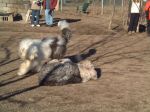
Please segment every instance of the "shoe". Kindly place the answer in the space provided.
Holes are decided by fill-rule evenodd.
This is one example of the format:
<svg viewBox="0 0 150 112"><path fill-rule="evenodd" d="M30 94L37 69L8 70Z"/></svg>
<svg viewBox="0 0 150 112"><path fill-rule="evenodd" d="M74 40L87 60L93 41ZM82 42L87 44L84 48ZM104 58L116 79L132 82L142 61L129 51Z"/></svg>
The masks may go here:
<svg viewBox="0 0 150 112"><path fill-rule="evenodd" d="M34 27L36 25L32 24L31 27Z"/></svg>
<svg viewBox="0 0 150 112"><path fill-rule="evenodd" d="M45 27L51 27L49 25L45 25Z"/></svg>
<svg viewBox="0 0 150 112"><path fill-rule="evenodd" d="M128 33L129 35L133 33L131 32L130 30Z"/></svg>
<svg viewBox="0 0 150 112"><path fill-rule="evenodd" d="M132 31L132 34L137 33L134 31Z"/></svg>
<svg viewBox="0 0 150 112"><path fill-rule="evenodd" d="M47 25L47 24L44 26L49 27L53 27L55 25L51 24L53 25Z"/></svg>
<svg viewBox="0 0 150 112"><path fill-rule="evenodd" d="M40 27L40 25L38 24L35 26Z"/></svg>

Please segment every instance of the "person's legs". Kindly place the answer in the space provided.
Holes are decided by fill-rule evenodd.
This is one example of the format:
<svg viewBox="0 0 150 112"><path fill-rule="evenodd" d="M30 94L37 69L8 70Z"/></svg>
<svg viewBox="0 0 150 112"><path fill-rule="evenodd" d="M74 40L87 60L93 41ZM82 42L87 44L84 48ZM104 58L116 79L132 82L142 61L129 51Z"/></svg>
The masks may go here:
<svg viewBox="0 0 150 112"><path fill-rule="evenodd" d="M53 23L53 18L51 14L49 14L50 9L46 9L45 12L45 17L46 25L52 25Z"/></svg>
<svg viewBox="0 0 150 112"><path fill-rule="evenodd" d="M35 14L36 12L35 16L36 18L35 25L39 25L39 22L40 10L36 10Z"/></svg>
<svg viewBox="0 0 150 112"><path fill-rule="evenodd" d="M150 20L147 20L147 32L149 36L150 34Z"/></svg>
<svg viewBox="0 0 150 112"><path fill-rule="evenodd" d="M136 32L137 30L137 28L139 20L140 14L139 13L135 13L134 16L133 31Z"/></svg>
<svg viewBox="0 0 150 112"><path fill-rule="evenodd" d="M132 12L130 16L130 21L128 29L128 32L133 31L133 27L134 19L134 14Z"/></svg>
<svg viewBox="0 0 150 112"><path fill-rule="evenodd" d="M32 15L31 18L31 24L34 25L35 17L35 10L32 10L31 15Z"/></svg>

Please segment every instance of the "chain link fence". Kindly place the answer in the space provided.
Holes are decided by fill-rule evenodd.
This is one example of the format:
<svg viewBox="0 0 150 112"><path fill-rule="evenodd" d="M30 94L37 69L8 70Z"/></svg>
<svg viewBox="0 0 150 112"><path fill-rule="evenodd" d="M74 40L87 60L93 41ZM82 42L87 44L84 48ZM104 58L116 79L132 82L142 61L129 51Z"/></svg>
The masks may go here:
<svg viewBox="0 0 150 112"><path fill-rule="evenodd" d="M114 6L113 7L114 3L114 0L60 0L64 3L60 4L62 5L62 11L65 10L66 7L70 7L70 9L73 8L75 9L76 8L79 6L81 6L86 2L90 2L90 4L88 8L90 11L90 13L94 14L93 13L97 15L102 14L108 14L109 12L109 15L112 11ZM125 1L124 2L128 0L115 0L115 14L120 15L123 11L124 10L126 9L127 12L128 4L124 4L125 6L123 7L123 3L121 2Z"/></svg>
<svg viewBox="0 0 150 112"><path fill-rule="evenodd" d="M63 4L76 4L84 2L86 0L62 0L63 2ZM113 1L114 0L103 0L104 5L110 5ZM116 0L116 4L119 5L121 5L122 1L123 0ZM103 1L101 0L91 0L90 1L96 2L99 3L97 2L101 3Z"/></svg>

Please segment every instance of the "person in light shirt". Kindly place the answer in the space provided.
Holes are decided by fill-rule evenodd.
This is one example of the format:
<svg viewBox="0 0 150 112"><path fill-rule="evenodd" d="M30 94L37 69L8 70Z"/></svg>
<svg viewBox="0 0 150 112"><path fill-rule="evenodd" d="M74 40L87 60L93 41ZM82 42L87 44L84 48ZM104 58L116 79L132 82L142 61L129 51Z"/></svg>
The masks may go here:
<svg viewBox="0 0 150 112"><path fill-rule="evenodd" d="M31 6L31 11L32 9L31 16L31 26L34 27L35 26L40 27L39 21L40 11L42 3L42 0L30 0Z"/></svg>
<svg viewBox="0 0 150 112"><path fill-rule="evenodd" d="M137 28L139 20L140 14L140 0L132 0L131 8L130 13L130 21L128 29L128 34L136 33Z"/></svg>

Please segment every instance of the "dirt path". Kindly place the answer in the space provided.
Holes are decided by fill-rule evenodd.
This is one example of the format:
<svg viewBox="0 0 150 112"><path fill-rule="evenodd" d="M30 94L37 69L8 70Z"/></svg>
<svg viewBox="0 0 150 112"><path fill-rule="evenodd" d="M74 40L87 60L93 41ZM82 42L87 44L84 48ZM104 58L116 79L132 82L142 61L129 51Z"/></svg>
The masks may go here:
<svg viewBox="0 0 150 112"><path fill-rule="evenodd" d="M47 87L37 87L37 76L35 75L24 76L20 77L16 75L20 61L17 55L17 49L19 41L23 38L38 38L50 35L57 35L58 29L56 26L52 28L47 28L43 26L42 27L33 29L27 24L0 24L0 100L0 112L150 112L150 54L150 39L145 33L130 35L132 36L127 35L126 32L120 30L116 31L109 31L105 30L107 26L102 22L105 20L99 21L99 18L95 18L89 17L89 19L85 19L84 17L80 20L73 18L74 22L71 22L71 26L73 31L73 37L70 42L68 46L68 50L66 56L73 56L78 54L82 54L85 58L90 60L94 63L95 67L101 69L101 74L100 78L96 81L90 81L86 83L61 86ZM95 24L91 23L92 20Z"/></svg>

